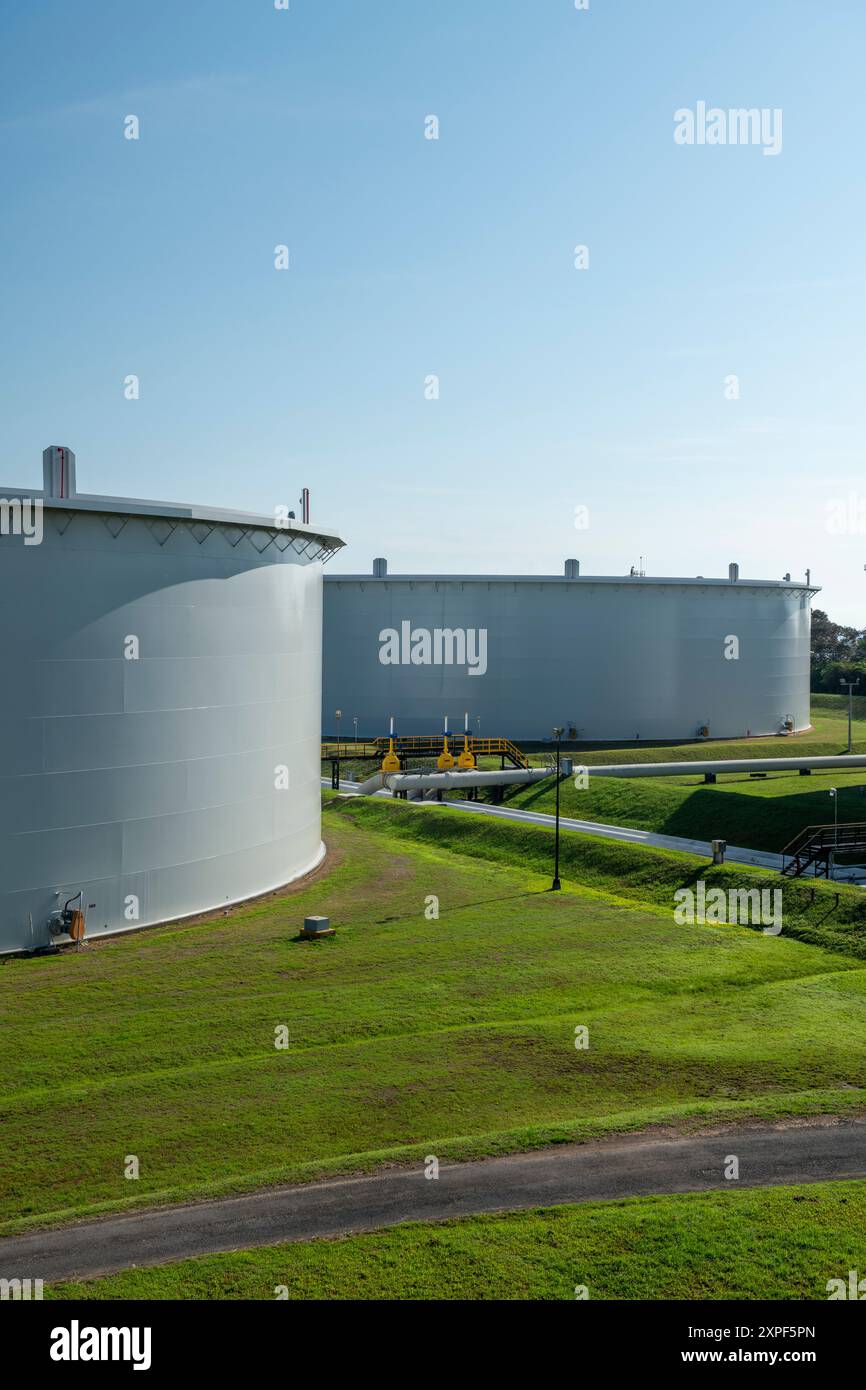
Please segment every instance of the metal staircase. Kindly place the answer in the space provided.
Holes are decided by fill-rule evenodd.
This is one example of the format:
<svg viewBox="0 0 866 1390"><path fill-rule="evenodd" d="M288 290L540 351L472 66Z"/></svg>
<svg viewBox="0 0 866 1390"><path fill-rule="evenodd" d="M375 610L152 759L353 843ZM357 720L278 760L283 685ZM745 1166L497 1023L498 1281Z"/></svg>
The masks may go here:
<svg viewBox="0 0 866 1390"><path fill-rule="evenodd" d="M856 822L805 827L782 851L782 874L792 878L800 877L810 866L815 877L829 877L833 856L838 853L847 854L861 852L866 856L866 822Z"/></svg>

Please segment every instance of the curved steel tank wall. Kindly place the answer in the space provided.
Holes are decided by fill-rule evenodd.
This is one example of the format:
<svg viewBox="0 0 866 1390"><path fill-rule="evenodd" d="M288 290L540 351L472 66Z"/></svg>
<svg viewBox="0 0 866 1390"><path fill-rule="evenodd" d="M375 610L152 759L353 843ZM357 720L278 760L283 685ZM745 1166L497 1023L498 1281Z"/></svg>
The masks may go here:
<svg viewBox="0 0 866 1390"><path fill-rule="evenodd" d="M289 534L223 523L45 508L43 543L25 547L21 535L0 535L0 648L3 664L0 698L4 749L0 780L0 952L46 944L48 915L82 888L89 935L116 931L202 912L273 889L313 868L323 854L320 828L321 564L307 564ZM139 641L140 659L126 659L130 636ZM278 788L279 766L288 768L288 789Z"/></svg>
<svg viewBox="0 0 866 1390"><path fill-rule="evenodd" d="M778 733L788 716L798 730L809 726L810 589L798 584L597 578L385 577L329 575L325 580L324 623L323 729L335 732L334 709L342 709L342 733L353 736L355 716L362 736L384 735L392 713L402 734L439 731L446 713L452 729L462 729L464 712L481 719L481 734L529 740L550 739L553 727L576 728L579 740L682 740L696 737L705 724L712 738ZM434 642L436 628L466 631L478 674L470 674L470 664L425 663L426 631ZM725 658L726 638L738 638L739 659ZM382 664L379 654L399 658L401 664ZM486 633L486 662L482 660L481 630ZM402 639L409 622L408 654ZM390 630L399 639L379 639Z"/></svg>

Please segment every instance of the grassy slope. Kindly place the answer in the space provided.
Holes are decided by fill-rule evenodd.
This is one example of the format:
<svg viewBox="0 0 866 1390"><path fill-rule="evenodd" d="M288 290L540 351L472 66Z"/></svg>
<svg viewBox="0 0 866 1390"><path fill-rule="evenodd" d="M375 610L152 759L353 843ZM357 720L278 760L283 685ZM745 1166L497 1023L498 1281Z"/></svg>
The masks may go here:
<svg viewBox="0 0 866 1390"><path fill-rule="evenodd" d="M98 1209L250 1188L274 1181L374 1167L385 1158L416 1161L432 1150L445 1159L521 1148L663 1120L839 1110L866 1099L866 976L857 958L862 928L818 922L809 929L821 943L838 942L845 955L738 927L676 927L671 916L671 873L691 875L692 861L569 836L563 868L602 889L544 893L549 832L472 823L461 812L355 802L330 803L326 839L342 859L329 877L294 894L246 907L212 923L163 928L54 958L8 962L0 971L0 1002L5 1048L0 1123L0 1221L69 1217ZM329 912L340 931L324 943L296 943L290 938L304 910ZM590 1051L576 1052L572 1032L579 1022L590 1027ZM127 1154L141 1159L140 1182L122 1177ZM274 1028L289 1025L290 1050L274 1050ZM440 920L423 915L428 894L440 896Z"/></svg>
<svg viewBox="0 0 866 1390"><path fill-rule="evenodd" d="M866 1268L866 1182L841 1182L806 1186L637 1199L479 1217L439 1224L413 1224L339 1240L294 1244L190 1260L158 1269L141 1269L87 1283L59 1285L46 1291L48 1298L143 1299L273 1299L278 1285L287 1288L289 1299L573 1299L576 1285L585 1285L590 1299L826 1299L828 1279L848 1277L848 1270Z"/></svg>

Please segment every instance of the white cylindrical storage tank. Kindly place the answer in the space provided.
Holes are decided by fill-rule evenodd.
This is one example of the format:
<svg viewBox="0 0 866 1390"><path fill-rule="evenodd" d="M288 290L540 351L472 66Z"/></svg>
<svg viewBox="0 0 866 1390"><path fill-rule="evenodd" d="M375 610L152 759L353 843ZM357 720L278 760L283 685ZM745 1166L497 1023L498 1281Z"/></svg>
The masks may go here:
<svg viewBox="0 0 866 1390"><path fill-rule="evenodd" d="M581 576L570 567L563 576L388 575L381 578L332 574L325 579L324 722L328 733L328 711L340 707L372 736L387 733L389 715L394 714L399 735L435 733L446 713L457 720L470 710L470 728L485 735L531 741L550 740L554 726L565 729L565 738L587 742L619 740L682 741L698 737L725 738L782 733L790 720L795 731L809 727L810 598L817 589L796 581Z"/></svg>
<svg viewBox="0 0 866 1390"><path fill-rule="evenodd" d="M322 857L320 810L320 748L322 564L343 542L315 527L204 508L77 495L58 497L0 489L0 573L0 646L5 661L0 700L5 751L0 786L0 952L48 945L50 919L67 900L80 893L88 935L112 933L214 909L279 887L313 868Z"/></svg>

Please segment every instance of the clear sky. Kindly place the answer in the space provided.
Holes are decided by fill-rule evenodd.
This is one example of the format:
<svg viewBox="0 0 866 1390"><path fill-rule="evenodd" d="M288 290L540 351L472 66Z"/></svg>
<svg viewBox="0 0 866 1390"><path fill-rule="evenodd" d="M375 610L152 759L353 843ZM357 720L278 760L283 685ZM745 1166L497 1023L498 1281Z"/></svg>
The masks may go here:
<svg viewBox="0 0 866 1390"><path fill-rule="evenodd" d="M269 511L311 487L314 519L339 529L348 544L331 569L362 571L381 553L395 570L554 573L574 554L585 573L624 573L643 556L649 574L722 575L734 559L748 578L811 574L825 591L816 602L838 620L866 626L866 530L865 3L843 0L590 0L588 12L565 0L293 0L287 12L268 0L45 0L3 5L0 29L0 161L3 171L0 483L38 486L44 445L64 442L77 452L79 489ZM768 156L760 144L676 144L674 112L716 107L782 110L782 149ZM274 246L289 246L290 269L275 270ZM575 245L589 247L589 269L575 269ZM126 116L139 117L139 140L124 138ZM139 377L140 399L125 399L124 380ZM439 376L439 399L425 399L425 379ZM439 118L439 140L424 138L429 115ZM587 529L575 529L577 507L588 507Z"/></svg>

